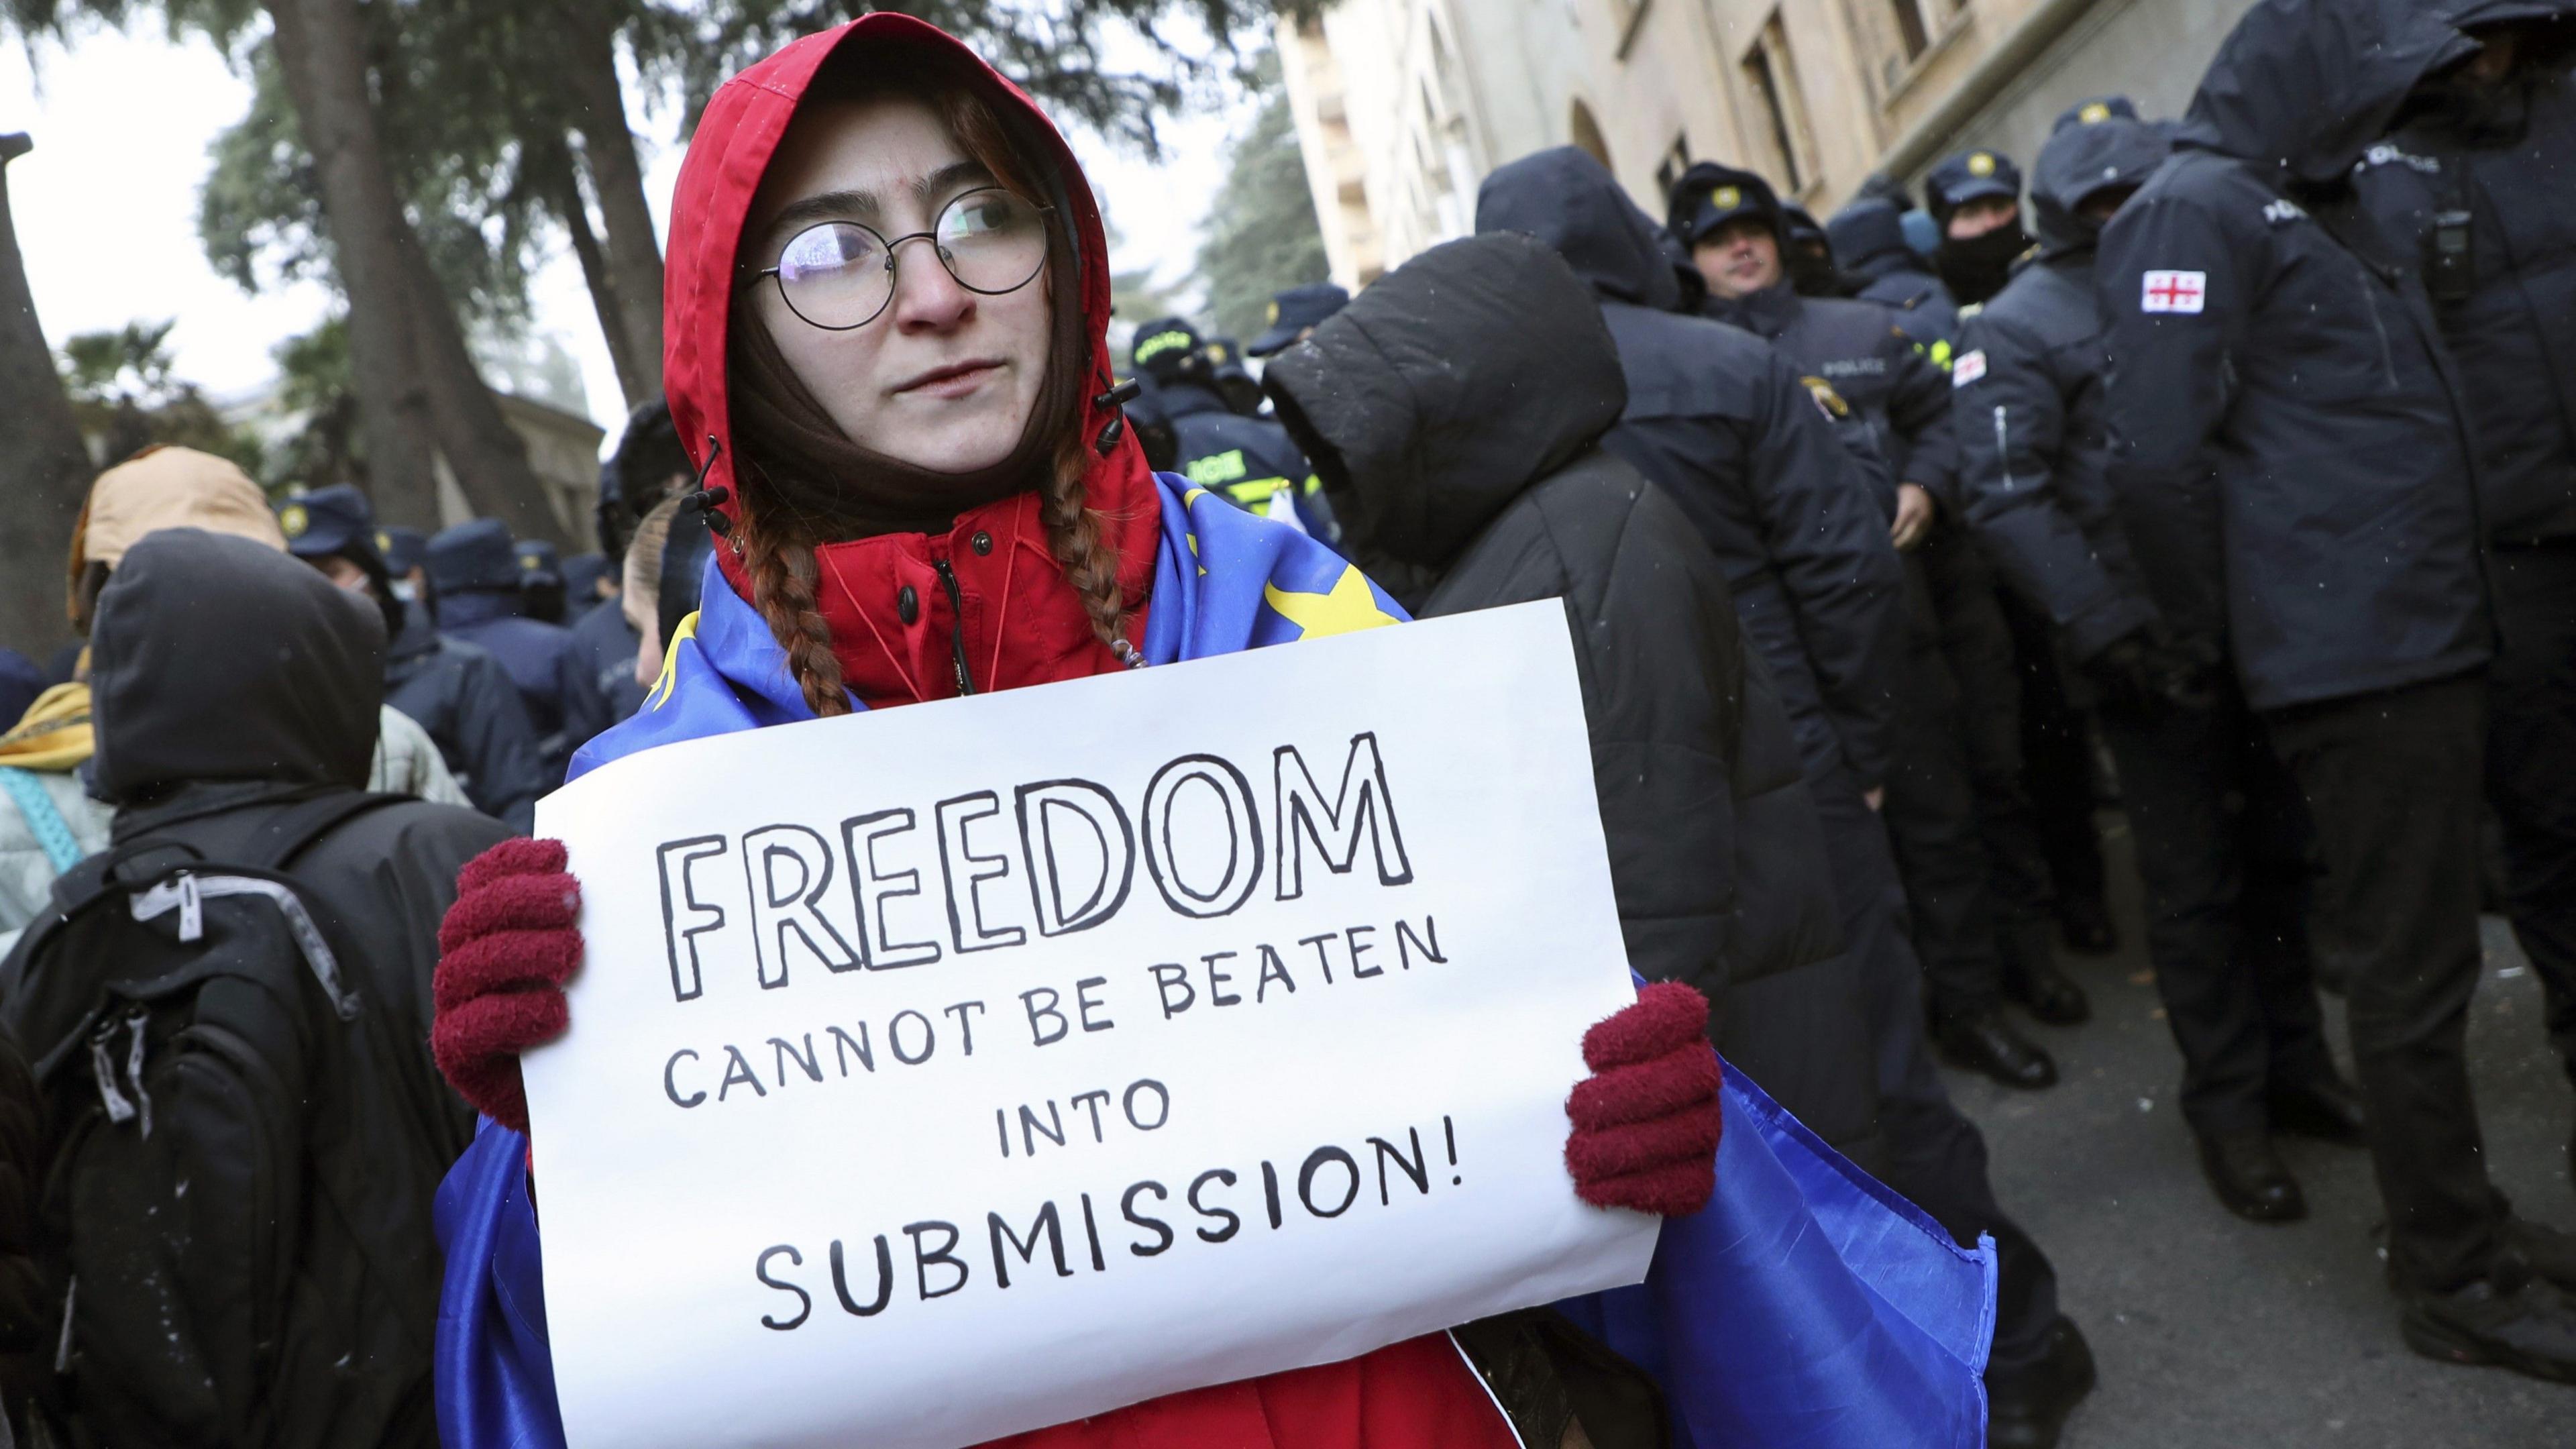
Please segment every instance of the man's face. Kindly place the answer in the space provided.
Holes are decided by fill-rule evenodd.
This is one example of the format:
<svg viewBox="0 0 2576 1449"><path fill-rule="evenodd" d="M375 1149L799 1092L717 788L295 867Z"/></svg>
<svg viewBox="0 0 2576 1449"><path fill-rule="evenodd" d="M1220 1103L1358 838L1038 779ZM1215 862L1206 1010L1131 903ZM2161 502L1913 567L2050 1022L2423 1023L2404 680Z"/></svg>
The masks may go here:
<svg viewBox="0 0 2576 1449"><path fill-rule="evenodd" d="M1972 199L1961 204L1950 216L1946 231L1948 238L1957 241L1968 241L2015 222L2018 215L2018 203L2012 197L1986 196Z"/></svg>
<svg viewBox="0 0 2576 1449"><path fill-rule="evenodd" d="M2516 27L2502 26L2479 33L2482 48L2458 69L2463 80L2476 87L2489 87L2501 84L2510 78L2514 70L2522 37Z"/></svg>
<svg viewBox="0 0 2576 1449"><path fill-rule="evenodd" d="M1724 300L1734 300L1777 284L1782 275L1782 262L1776 237L1765 219L1745 217L1730 221L1698 242L1693 249L1693 262L1713 293Z"/></svg>
<svg viewBox="0 0 2576 1449"><path fill-rule="evenodd" d="M338 555L328 555L311 561L333 585L346 591L364 595L370 593L368 576L365 570L348 558Z"/></svg>

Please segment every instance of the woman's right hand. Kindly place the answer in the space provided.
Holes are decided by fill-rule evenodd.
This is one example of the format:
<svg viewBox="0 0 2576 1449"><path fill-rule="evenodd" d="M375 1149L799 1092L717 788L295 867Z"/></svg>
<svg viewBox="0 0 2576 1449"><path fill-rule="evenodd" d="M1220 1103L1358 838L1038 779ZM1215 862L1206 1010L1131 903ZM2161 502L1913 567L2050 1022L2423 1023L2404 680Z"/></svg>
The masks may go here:
<svg viewBox="0 0 2576 1449"><path fill-rule="evenodd" d="M476 1110L523 1134L528 1123L519 1055L564 1033L569 1023L562 985L582 963L583 943L577 925L580 900L579 881L567 871L565 845L553 839L512 839L496 845L469 862L458 876L458 895L444 917L439 934L441 953L434 975L433 1054L447 1080Z"/></svg>

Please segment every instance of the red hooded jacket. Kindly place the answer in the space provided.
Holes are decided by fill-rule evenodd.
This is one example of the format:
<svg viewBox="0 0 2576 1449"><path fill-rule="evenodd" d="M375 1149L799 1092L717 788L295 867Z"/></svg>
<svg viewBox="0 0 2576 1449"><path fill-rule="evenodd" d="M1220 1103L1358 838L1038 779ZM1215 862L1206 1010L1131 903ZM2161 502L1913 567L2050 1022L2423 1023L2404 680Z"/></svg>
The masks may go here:
<svg viewBox="0 0 2576 1449"><path fill-rule="evenodd" d="M701 466L712 441L722 444L704 484L736 489L725 376L737 247L758 186L806 87L827 58L844 46L899 44L938 48L967 59L997 111L1026 117L1047 143L1080 249L1081 289L1097 385L1085 385L1084 436L1097 437L1116 410L1093 401L1113 380L1105 333L1110 311L1110 270L1099 208L1076 158L1035 103L950 36L911 17L880 12L796 42L726 83L707 105L681 171L671 215L665 303L665 379L675 426ZM873 708L956 694L951 628L961 640L978 691L1103 673L1121 666L1093 635L1085 612L1048 550L1033 494L1020 494L961 515L948 533L883 535L819 548L821 605L851 690ZM1175 1395L1005 1441L1016 1449L1506 1449L1518 1442L1482 1384L1445 1334L1400 1343L1353 1360ZM1127 603L1140 624L1154 570L1159 518L1151 476L1130 432L1086 476L1087 501L1110 519ZM953 612L934 563L951 565L963 607ZM748 598L739 561L718 549L726 578ZM908 585L917 605L906 623L895 601Z"/></svg>

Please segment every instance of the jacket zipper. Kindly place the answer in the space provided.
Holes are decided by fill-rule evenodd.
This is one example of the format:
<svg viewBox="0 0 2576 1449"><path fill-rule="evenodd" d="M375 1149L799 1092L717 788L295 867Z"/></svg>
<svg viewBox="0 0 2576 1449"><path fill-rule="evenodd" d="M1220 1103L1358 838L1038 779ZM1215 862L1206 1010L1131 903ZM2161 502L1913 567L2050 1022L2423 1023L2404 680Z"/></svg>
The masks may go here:
<svg viewBox="0 0 2576 1449"><path fill-rule="evenodd" d="M2400 385L2394 364L2392 343L2384 322L2377 309L2370 279L2366 272L2363 279L2362 300L2369 314L2381 348L2389 387L2395 391Z"/></svg>
<svg viewBox="0 0 2576 1449"><path fill-rule="evenodd" d="M933 566L940 578L951 605L952 615L951 643L952 647L952 663L959 694L963 696L976 693L969 669L967 653L962 633L962 597L960 588L949 560L933 560Z"/></svg>
<svg viewBox="0 0 2576 1449"><path fill-rule="evenodd" d="M2017 487L2009 466L2009 453L2007 415L2007 406L1999 404L1992 409L1994 435L1998 465L2002 471L2005 492L2013 492Z"/></svg>

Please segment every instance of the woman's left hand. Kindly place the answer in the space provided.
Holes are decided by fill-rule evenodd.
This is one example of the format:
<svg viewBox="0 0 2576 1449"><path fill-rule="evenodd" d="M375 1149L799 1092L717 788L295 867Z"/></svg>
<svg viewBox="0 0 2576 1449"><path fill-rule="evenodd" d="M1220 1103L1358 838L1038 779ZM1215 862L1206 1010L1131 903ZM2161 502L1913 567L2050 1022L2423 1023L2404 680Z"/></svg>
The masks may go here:
<svg viewBox="0 0 2576 1449"><path fill-rule="evenodd" d="M1584 1057L1594 1074L1576 1086L1565 1107L1574 1127L1564 1155L1580 1196L1591 1204L1680 1217L1700 1210L1714 1194L1715 1153L1722 1130L1719 1062L1705 1035L1709 1006L1703 994L1682 983L1658 983L1643 988L1636 1002L1588 1029L1583 1042Z"/></svg>

